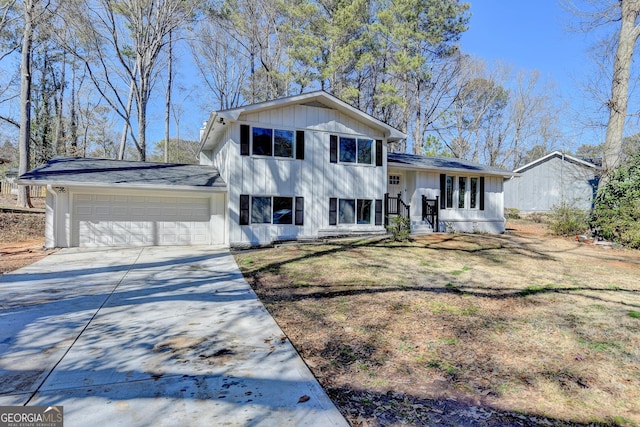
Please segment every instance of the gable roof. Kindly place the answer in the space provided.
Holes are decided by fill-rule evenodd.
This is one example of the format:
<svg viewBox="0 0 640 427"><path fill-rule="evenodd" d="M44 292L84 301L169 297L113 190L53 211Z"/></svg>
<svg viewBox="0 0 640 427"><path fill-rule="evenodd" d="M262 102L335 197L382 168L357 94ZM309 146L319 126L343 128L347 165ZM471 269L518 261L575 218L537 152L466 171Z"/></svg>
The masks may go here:
<svg viewBox="0 0 640 427"><path fill-rule="evenodd" d="M602 168L594 164L561 152L562 151L555 151L529 163L514 170L513 172L522 173L539 165L554 158L560 158L564 161L566 161L589 168L593 168L596 172L602 169Z"/></svg>
<svg viewBox="0 0 640 427"><path fill-rule="evenodd" d="M380 130L390 142L406 139L406 134L324 91L315 91L301 94L220 111L212 112L202 131L201 144L201 150L209 140L214 140L217 136L224 132L226 124L237 121L243 113L253 113L278 108L282 108L293 105L303 105L338 110L348 116L365 123L372 128Z"/></svg>
<svg viewBox="0 0 640 427"><path fill-rule="evenodd" d="M388 153L388 167L397 167L409 169L419 169L458 173L462 172L505 177L518 176L519 174L504 169L491 166L487 166L461 159L453 158L435 157L431 157L401 153Z"/></svg>
<svg viewBox="0 0 640 427"><path fill-rule="evenodd" d="M150 189L167 189L197 191L226 191L226 186L217 169L210 166L174 164L168 163L157 163L88 158L58 157L20 176L18 182L22 184L35 185L70 186L101 187L107 188L120 187Z"/></svg>

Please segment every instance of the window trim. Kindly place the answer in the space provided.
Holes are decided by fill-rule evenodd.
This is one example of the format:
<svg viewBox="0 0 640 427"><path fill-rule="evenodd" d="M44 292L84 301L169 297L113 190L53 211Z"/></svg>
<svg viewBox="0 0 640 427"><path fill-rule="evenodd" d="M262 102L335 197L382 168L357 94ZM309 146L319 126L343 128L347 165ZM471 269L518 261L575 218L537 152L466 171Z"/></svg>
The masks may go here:
<svg viewBox="0 0 640 427"><path fill-rule="evenodd" d="M455 182L455 176L451 175L446 175L445 180L445 201L446 209L453 209L454 205L454 200L456 195Z"/></svg>
<svg viewBox="0 0 640 427"><path fill-rule="evenodd" d="M474 210L485 211L485 176L455 175L448 175L444 173L440 175L440 209ZM476 207L471 207L471 180L477 180L478 187L476 193ZM460 199L459 194L460 189L459 182L461 178L465 179L465 186L464 207L459 207L459 203ZM451 200L448 199L447 189L449 188L449 183L451 183Z"/></svg>
<svg viewBox="0 0 640 427"><path fill-rule="evenodd" d="M239 225L258 226L304 226L304 197L299 196L277 195L255 195L240 194L239 217ZM254 198L270 198L270 222L253 222ZM291 199L291 223L278 223L274 222L275 209L275 198L287 199Z"/></svg>
<svg viewBox="0 0 640 427"><path fill-rule="evenodd" d="M462 210L467 209L468 205L467 201L468 185L468 178L470 177L464 176L458 176L457 183L458 188L457 189L457 196L456 198L458 202L457 205L457 209Z"/></svg>
<svg viewBox="0 0 640 427"><path fill-rule="evenodd" d="M344 165L353 165L377 167L382 165L382 140L378 140L364 135L330 134L330 163L334 163ZM342 139L355 139L355 149L353 155L354 161L346 161L342 160ZM360 144L361 140L364 144L365 140L369 146L369 162L360 162Z"/></svg>
<svg viewBox="0 0 640 427"><path fill-rule="evenodd" d="M383 199L367 198L362 197L360 198L329 198L329 226L381 226L383 218L382 213ZM344 204L340 202L353 202L353 222L345 222L341 221L341 206ZM360 222L359 217L365 210L365 205L368 205L368 212L369 222Z"/></svg>
<svg viewBox="0 0 640 427"><path fill-rule="evenodd" d="M278 127L267 125L264 126L258 125L240 124L240 155L258 158L272 158L282 160L304 160L305 138L305 130L287 127ZM271 154L258 154L254 153L254 129L263 129L271 131ZM292 138L291 143L291 156L282 156L276 155L276 133L279 131L291 133Z"/></svg>
<svg viewBox="0 0 640 427"><path fill-rule="evenodd" d="M479 210L479 206L480 192L479 183L480 179L476 176L472 176L474 177L469 177L469 209L474 210ZM475 191L474 188L474 180L475 182Z"/></svg>

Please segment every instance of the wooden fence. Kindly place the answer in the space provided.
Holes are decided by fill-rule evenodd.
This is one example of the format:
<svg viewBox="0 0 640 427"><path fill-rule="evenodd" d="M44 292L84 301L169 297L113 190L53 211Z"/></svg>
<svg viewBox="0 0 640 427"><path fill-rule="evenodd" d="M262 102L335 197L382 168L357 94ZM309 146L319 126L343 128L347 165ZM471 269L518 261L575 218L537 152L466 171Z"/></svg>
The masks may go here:
<svg viewBox="0 0 640 427"><path fill-rule="evenodd" d="M14 183L4 182L6 181L0 181L0 194L17 194L18 188L18 184ZM46 187L38 185L29 185L30 191L30 196L36 198L42 198L46 197Z"/></svg>

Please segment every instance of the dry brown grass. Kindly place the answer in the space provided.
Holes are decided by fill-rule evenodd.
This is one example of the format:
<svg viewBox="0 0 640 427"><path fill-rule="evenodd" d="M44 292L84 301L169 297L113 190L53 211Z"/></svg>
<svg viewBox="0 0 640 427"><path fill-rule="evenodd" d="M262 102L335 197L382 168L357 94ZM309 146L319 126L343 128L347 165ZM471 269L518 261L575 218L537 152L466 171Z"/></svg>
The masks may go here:
<svg viewBox="0 0 640 427"><path fill-rule="evenodd" d="M44 257L49 252L43 251L45 217L45 213L16 212L6 211L0 208L0 274L6 273L30 264ZM3 195L0 198L0 206L15 207L15 196ZM45 206L43 199L35 199L37 205Z"/></svg>
<svg viewBox="0 0 640 427"><path fill-rule="evenodd" d="M483 408L485 425L514 424L524 415L532 425L534 417L546 417L545 422L562 425L573 423L640 424L640 282L640 257L639 252L610 250L543 235L537 228L526 225L518 234L500 236L449 234L422 237L404 245L382 241L338 242L323 245L291 246L237 253L236 260L260 297L339 407L353 424L427 424L437 422L465 424L459 415L464 408Z"/></svg>
<svg viewBox="0 0 640 427"><path fill-rule="evenodd" d="M0 243L13 243L36 239L44 239L44 231L45 215L40 213L4 212L0 209Z"/></svg>

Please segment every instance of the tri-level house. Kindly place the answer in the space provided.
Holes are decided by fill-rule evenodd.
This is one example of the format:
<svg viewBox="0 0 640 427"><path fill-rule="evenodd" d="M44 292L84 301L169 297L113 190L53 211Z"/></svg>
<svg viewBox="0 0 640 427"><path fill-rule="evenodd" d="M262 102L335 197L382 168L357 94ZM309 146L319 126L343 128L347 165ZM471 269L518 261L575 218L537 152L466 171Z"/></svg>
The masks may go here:
<svg viewBox="0 0 640 427"><path fill-rule="evenodd" d="M514 173L459 160L389 153L389 144L406 138L405 134L323 91L319 91L212 113L201 132L200 165L176 165L94 159L57 158L21 177L21 183L48 185L46 245L50 247L83 246L173 245L204 244L238 247L260 245L286 240L315 239L331 236L385 234L385 226L395 215L410 218L414 234L441 231L479 231L500 233L504 231L502 181Z"/></svg>

